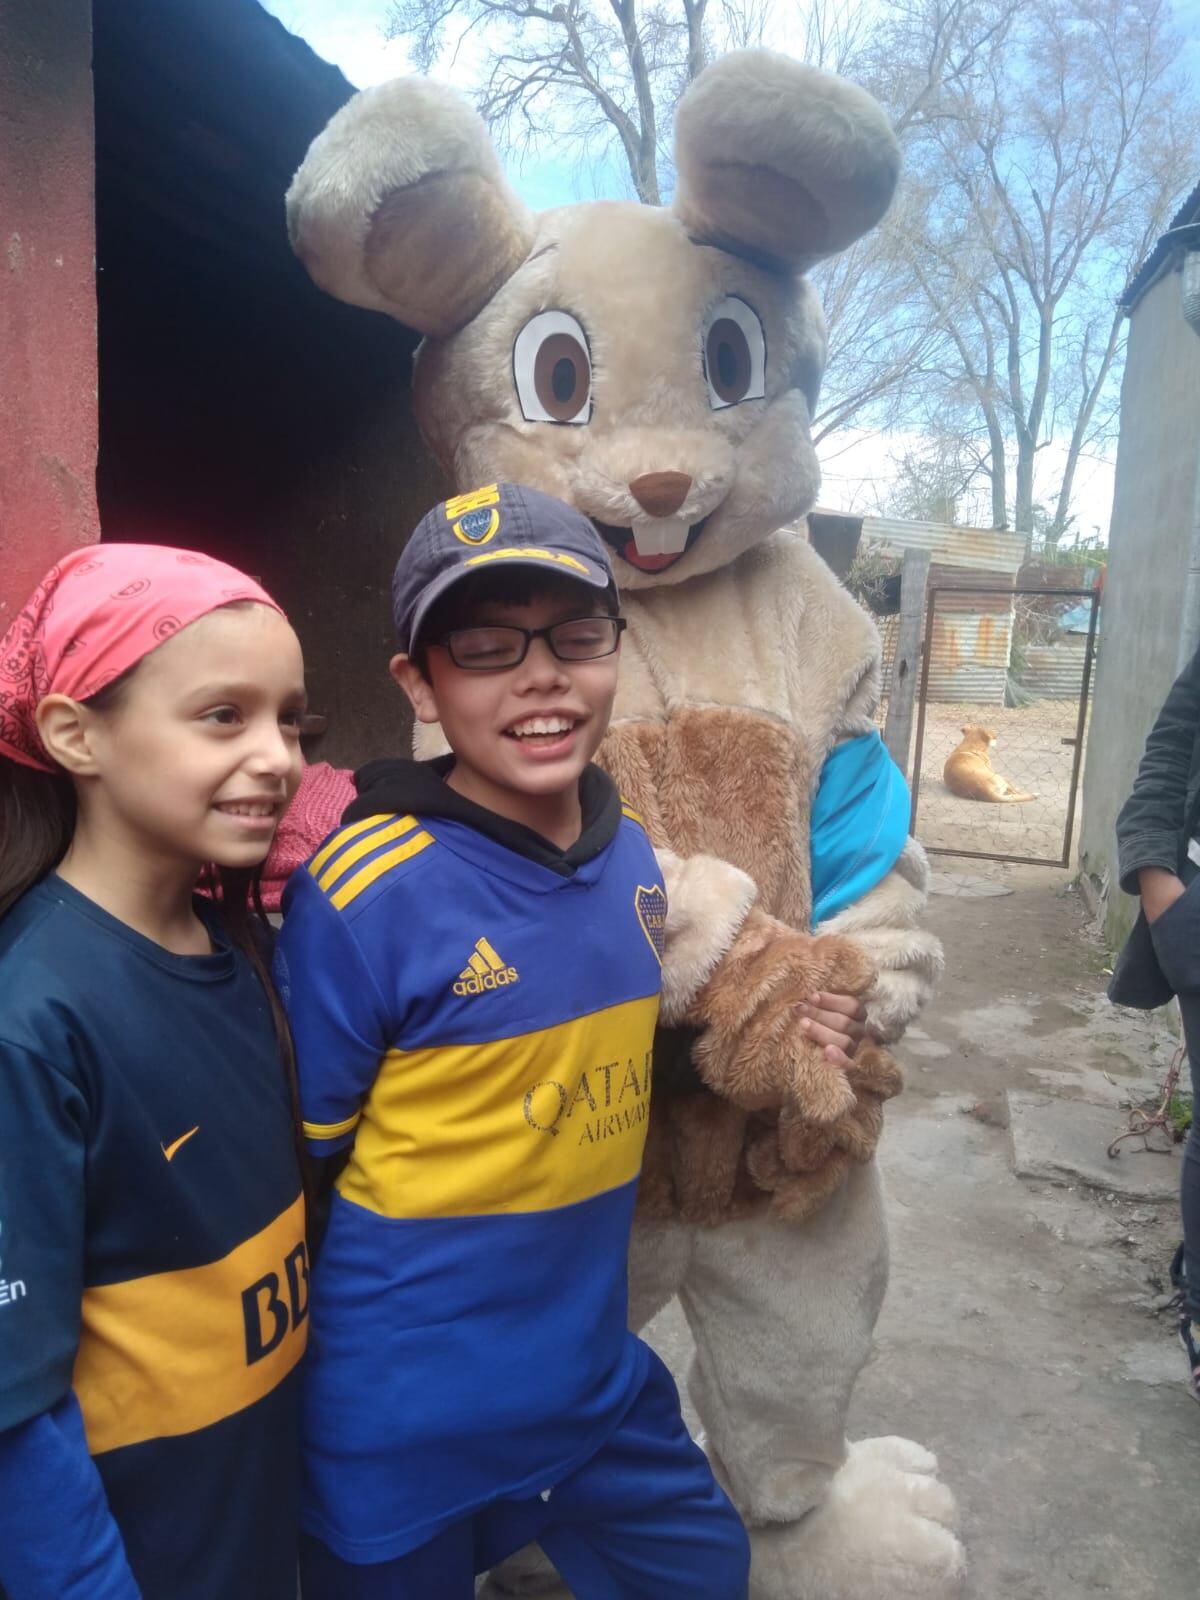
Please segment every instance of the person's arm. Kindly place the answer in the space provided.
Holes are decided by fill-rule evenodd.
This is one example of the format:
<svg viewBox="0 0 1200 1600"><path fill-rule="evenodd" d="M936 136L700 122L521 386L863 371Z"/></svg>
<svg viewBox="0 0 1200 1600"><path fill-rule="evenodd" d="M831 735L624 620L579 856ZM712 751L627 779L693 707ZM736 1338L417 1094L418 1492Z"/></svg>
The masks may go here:
<svg viewBox="0 0 1200 1600"><path fill-rule="evenodd" d="M140 1592L127 1561L121 1537L108 1506L99 1474L88 1452L81 1414L75 1396L69 1395L50 1410L0 1434L0 1583L9 1600L140 1600Z"/></svg>
<svg viewBox="0 0 1200 1600"><path fill-rule="evenodd" d="M1128 894L1141 894L1148 919L1154 921L1184 889L1178 875L1181 838L1186 822L1186 801L1194 747L1200 727L1200 651L1172 686L1147 741L1132 791L1118 817L1116 827L1121 888Z"/></svg>
<svg viewBox="0 0 1200 1600"><path fill-rule="evenodd" d="M287 1011L294 1042L304 1129L310 1152L321 1163L351 1146L363 1102L389 1044L386 1006L349 925L305 868L295 872L283 899L284 921L276 945L273 968L275 980Z"/></svg>
<svg viewBox="0 0 1200 1600"><path fill-rule="evenodd" d="M29 1051L0 1041L0 1584L10 1600L137 1600L139 1593L87 1445L79 1409L70 1389L79 1336L85 1220L85 1173L88 1109L79 1087Z"/></svg>

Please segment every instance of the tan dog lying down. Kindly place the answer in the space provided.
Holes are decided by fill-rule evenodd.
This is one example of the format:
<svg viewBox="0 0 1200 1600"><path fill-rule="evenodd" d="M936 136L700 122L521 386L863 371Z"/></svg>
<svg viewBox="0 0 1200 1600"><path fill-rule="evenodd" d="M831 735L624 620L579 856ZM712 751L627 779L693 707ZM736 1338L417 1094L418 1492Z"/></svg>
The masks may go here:
<svg viewBox="0 0 1200 1600"><path fill-rule="evenodd" d="M1003 776L994 771L990 759L989 748L998 741L994 730L978 725L964 725L961 731L965 737L947 759L943 774L945 785L957 796L965 799L1001 803L1018 803L1036 800L1035 794L1021 792Z"/></svg>

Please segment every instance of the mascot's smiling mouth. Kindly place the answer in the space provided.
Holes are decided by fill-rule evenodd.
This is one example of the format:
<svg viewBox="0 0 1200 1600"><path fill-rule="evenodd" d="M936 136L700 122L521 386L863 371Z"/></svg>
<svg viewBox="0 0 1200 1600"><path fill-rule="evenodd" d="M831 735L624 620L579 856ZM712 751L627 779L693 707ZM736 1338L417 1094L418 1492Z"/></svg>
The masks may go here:
<svg viewBox="0 0 1200 1600"><path fill-rule="evenodd" d="M643 555L638 552L632 527L605 523L593 517L593 524L609 546L625 561L638 570L647 573L656 573L664 571L681 559L693 546L709 520L711 513L690 526L683 549L671 554Z"/></svg>

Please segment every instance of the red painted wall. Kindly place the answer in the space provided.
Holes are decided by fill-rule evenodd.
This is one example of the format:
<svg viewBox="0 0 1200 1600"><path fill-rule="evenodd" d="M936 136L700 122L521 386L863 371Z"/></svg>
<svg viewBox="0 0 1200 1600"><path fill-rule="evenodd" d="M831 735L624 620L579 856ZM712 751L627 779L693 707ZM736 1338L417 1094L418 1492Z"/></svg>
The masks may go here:
<svg viewBox="0 0 1200 1600"><path fill-rule="evenodd" d="M48 566L66 550L98 539L95 481L97 442L97 377L94 245L94 167L90 0L0 0L0 632Z"/></svg>

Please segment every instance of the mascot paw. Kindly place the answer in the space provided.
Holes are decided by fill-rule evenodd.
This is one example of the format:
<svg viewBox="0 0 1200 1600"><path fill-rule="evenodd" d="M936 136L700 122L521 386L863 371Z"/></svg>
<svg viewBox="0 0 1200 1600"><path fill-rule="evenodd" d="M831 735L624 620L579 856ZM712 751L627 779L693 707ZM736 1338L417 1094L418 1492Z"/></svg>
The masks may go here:
<svg viewBox="0 0 1200 1600"><path fill-rule="evenodd" d="M751 1530L752 1556L751 1600L891 1600L949 1600L962 1594L966 1557L956 1533L957 1515L953 1494L938 1478L936 1457L916 1443L894 1436L853 1443L823 1502L798 1524L770 1524Z"/></svg>
<svg viewBox="0 0 1200 1600"><path fill-rule="evenodd" d="M835 936L813 937L799 934L753 911L731 950L698 995L690 1021L702 1029L692 1051L696 1067L707 1086L742 1109L755 1110L790 1105L810 1124L828 1128L853 1110L856 1096L845 1072L825 1059L823 1048L808 1038L798 1004L821 991L865 994L874 980L874 967L852 942Z"/></svg>

